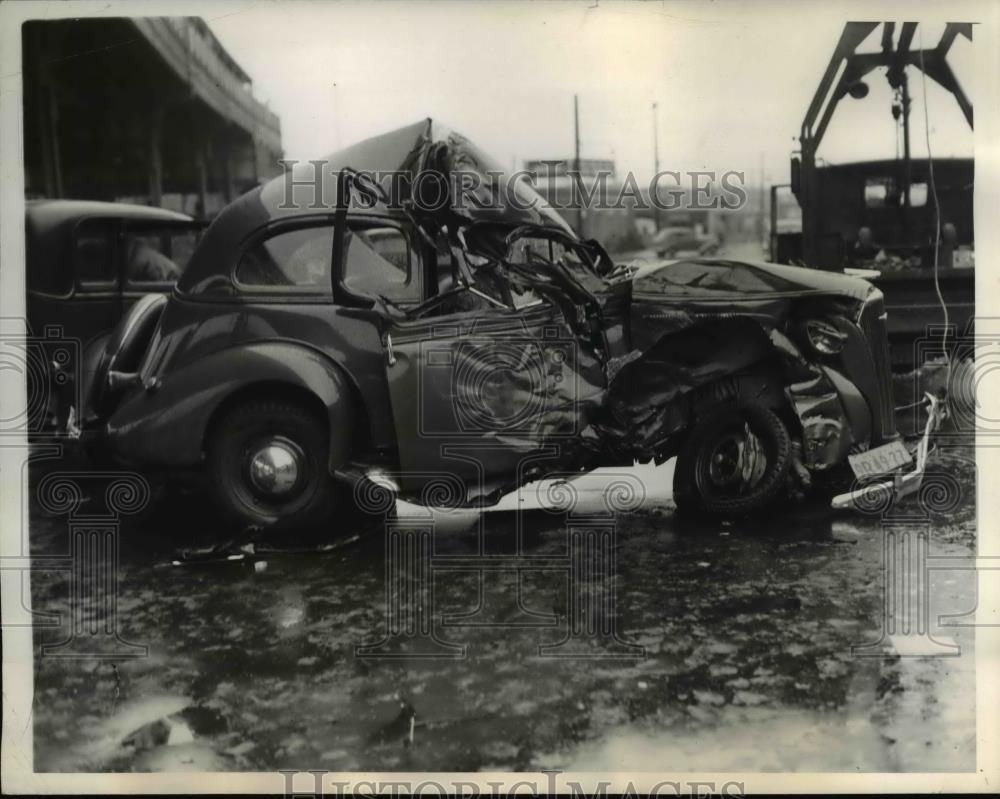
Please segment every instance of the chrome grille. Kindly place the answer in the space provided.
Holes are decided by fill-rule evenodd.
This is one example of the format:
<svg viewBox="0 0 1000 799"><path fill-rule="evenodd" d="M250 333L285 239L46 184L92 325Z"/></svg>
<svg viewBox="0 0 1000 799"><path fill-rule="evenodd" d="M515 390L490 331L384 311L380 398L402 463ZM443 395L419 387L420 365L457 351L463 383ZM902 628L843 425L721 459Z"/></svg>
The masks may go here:
<svg viewBox="0 0 1000 799"><path fill-rule="evenodd" d="M873 411L877 414L882 441L893 438L896 434L890 353L888 341L884 299L881 292L876 292L866 301L860 316L860 326L867 340L875 371L878 396L876 406Z"/></svg>

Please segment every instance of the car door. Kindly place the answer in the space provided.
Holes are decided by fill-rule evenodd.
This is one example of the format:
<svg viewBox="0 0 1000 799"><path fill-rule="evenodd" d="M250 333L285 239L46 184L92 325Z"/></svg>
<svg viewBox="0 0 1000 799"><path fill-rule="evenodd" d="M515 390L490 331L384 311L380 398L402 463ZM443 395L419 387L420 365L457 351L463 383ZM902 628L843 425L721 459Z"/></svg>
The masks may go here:
<svg viewBox="0 0 1000 799"><path fill-rule="evenodd" d="M424 499L434 504L460 504L524 482L519 476L535 470L554 471L578 454L576 445L587 420L587 408L597 403L603 389L600 371L581 361L583 354L556 307L544 302L520 309L489 306L412 321L394 320L386 334L386 370L396 431L403 489L428 494Z"/></svg>
<svg viewBox="0 0 1000 799"><path fill-rule="evenodd" d="M475 277L441 296L440 254L419 246L419 235L405 226L354 217L347 223L340 279L349 293L382 300L383 316L380 330L403 489L430 504L461 504L516 484L520 470L561 468L586 422L587 414L603 397L604 375L596 358L585 356L559 308L528 290L513 290L498 268L482 269Z"/></svg>

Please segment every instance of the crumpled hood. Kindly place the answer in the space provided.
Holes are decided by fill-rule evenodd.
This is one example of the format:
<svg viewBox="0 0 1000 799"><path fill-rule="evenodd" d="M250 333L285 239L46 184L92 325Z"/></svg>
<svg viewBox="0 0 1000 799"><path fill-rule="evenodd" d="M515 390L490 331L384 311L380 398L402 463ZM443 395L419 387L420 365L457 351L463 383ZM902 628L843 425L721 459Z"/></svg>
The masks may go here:
<svg viewBox="0 0 1000 799"><path fill-rule="evenodd" d="M634 297L647 299L662 298L680 301L709 300L728 301L774 299L813 295L833 295L863 301L876 289L865 280L835 272L754 261L731 260L722 258L698 258L642 264L632 277Z"/></svg>

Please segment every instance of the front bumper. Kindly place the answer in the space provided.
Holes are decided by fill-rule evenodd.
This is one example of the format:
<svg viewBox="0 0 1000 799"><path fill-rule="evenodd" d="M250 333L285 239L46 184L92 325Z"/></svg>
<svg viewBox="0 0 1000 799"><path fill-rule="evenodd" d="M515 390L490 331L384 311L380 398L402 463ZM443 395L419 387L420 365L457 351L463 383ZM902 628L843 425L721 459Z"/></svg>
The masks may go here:
<svg viewBox="0 0 1000 799"><path fill-rule="evenodd" d="M833 509L849 509L862 510L885 509L905 497L918 492L922 484L929 452L931 437L940 427L942 420L947 416L947 405L944 399L929 394L925 394L928 405L928 417L922 437L917 447L914 467L912 471L899 471L889 478L870 483L846 493L835 496L830 503Z"/></svg>

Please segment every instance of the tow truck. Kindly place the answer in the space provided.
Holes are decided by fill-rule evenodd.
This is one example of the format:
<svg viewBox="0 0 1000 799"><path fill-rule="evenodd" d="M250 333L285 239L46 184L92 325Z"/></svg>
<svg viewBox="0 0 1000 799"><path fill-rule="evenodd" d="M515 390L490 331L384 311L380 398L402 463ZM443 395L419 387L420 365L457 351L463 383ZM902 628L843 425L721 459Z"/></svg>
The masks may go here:
<svg viewBox="0 0 1000 799"><path fill-rule="evenodd" d="M972 158L912 158L910 136L911 89L909 76L915 69L949 91L971 130L973 126L973 107L948 59L958 37L972 41L972 23L947 22L935 47L914 50L917 22L893 22L847 22L800 127L800 150L790 158L790 183L771 187L770 260L827 270L854 272L874 283L884 293L893 370L905 371L919 366L928 358L950 352L973 331L975 303L973 204L974 163ZM870 93L866 79L881 68L893 93L890 111L897 127L898 154L894 159L826 165L816 156L834 113L844 98L863 99ZM876 50L862 50L863 45L874 38L880 43ZM947 308L947 336L940 335L944 321L942 301Z"/></svg>

